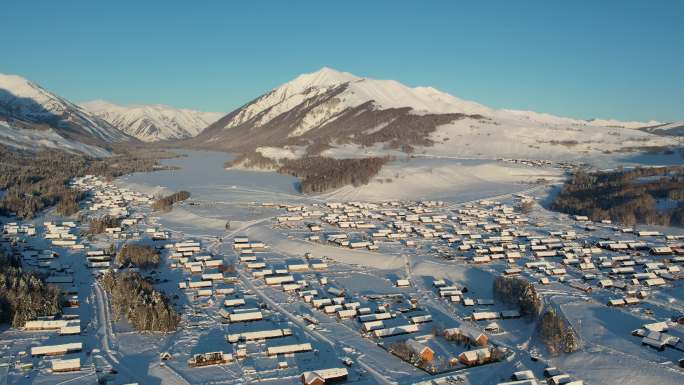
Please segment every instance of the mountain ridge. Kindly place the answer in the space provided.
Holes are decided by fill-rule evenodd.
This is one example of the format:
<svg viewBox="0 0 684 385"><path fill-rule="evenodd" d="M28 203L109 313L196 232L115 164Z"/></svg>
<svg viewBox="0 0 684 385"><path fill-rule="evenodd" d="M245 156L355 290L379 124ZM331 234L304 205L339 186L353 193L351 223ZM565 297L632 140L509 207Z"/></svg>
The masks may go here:
<svg viewBox="0 0 684 385"><path fill-rule="evenodd" d="M441 156L543 157L559 155L564 158L572 157L579 158L588 154L604 154L640 146L647 142L655 146L665 145L671 141L637 129L662 124L656 121L646 122L624 122L608 119L583 120L530 111L491 108L475 102L462 99L431 87L408 87L396 81L371 79L324 67L318 71L301 75L265 93L224 116L185 144L192 147L247 153L283 153L267 149L297 148L297 154L338 156L342 146L347 154L350 147L369 148L383 148L382 152L397 150L406 153L423 153ZM488 135L491 139L477 137Z"/></svg>
<svg viewBox="0 0 684 385"><path fill-rule="evenodd" d="M63 148L69 151L84 152L93 155L102 155L108 153L108 148L115 143L136 141L134 138L122 132L107 122L90 114L79 106L62 97L48 91L35 83L17 75L0 74L0 136L11 146L29 149L41 147Z"/></svg>
<svg viewBox="0 0 684 385"><path fill-rule="evenodd" d="M684 119L679 121L668 123L655 125L641 128L641 130L651 133L659 135L674 136L684 136Z"/></svg>
<svg viewBox="0 0 684 385"><path fill-rule="evenodd" d="M666 146L674 143L673 135L681 135L681 122L625 122L609 119L582 120L529 111L492 108L448 94L432 87L410 87L393 80L376 80L324 67L316 72L303 74L267 92L225 115L171 107L159 104L123 106L101 100L75 104L20 76L0 74L0 139L12 145L24 148L45 146L101 154L115 143L161 142L174 146L228 151L243 154L258 153L267 158L283 156L289 158L320 155L334 157L370 153L383 157L396 151L407 154L418 153L431 156L574 158L628 151L633 148Z"/></svg>
<svg viewBox="0 0 684 385"><path fill-rule="evenodd" d="M92 114L105 120L122 131L144 142L152 142L191 138L197 135L206 127L220 118L223 113L205 112L182 108L177 108L161 104L143 104L123 106L102 100L87 101L79 104Z"/></svg>

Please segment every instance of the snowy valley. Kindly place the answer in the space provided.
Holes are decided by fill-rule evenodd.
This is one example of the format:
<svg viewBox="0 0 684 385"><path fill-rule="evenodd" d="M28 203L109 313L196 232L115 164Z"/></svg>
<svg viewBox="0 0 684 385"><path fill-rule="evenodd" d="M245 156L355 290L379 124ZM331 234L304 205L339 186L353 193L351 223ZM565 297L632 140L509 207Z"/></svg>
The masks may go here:
<svg viewBox="0 0 684 385"><path fill-rule="evenodd" d="M680 123L572 119L534 112L491 108L427 87L409 87L395 81L365 78L327 68L292 79L226 115L155 105L121 106L102 101L74 104L20 77L0 75L0 135L4 187L0 194L0 282L32 282L1 291L0 384L320 384L605 385L655 385L684 383L684 285L684 234L680 225L683 175ZM574 198L588 192L606 191L621 198L604 207L601 197ZM560 195L567 206L588 212L561 212L551 210ZM651 204L647 223L638 204ZM634 223L613 220L618 213ZM656 220L668 214L667 227Z"/></svg>

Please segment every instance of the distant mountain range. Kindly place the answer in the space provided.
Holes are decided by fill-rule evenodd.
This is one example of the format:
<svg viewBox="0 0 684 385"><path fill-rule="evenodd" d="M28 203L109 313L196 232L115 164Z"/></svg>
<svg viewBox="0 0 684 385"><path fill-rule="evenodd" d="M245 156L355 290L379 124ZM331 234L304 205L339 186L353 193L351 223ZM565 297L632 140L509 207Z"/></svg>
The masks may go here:
<svg viewBox="0 0 684 385"><path fill-rule="evenodd" d="M107 154L106 148L112 143L135 140L104 120L91 115L77 105L47 91L38 85L19 76L0 74L0 141L9 145L29 149L41 146L58 148L95 155Z"/></svg>
<svg viewBox="0 0 684 385"><path fill-rule="evenodd" d="M187 109L179 109L162 105L147 105L121 106L105 101L98 100L82 103L80 106L92 114L108 122L123 132L145 142L152 142L166 140L184 139L194 137L209 125L219 119L223 114L219 113L203 112Z"/></svg>
<svg viewBox="0 0 684 385"><path fill-rule="evenodd" d="M20 76L0 74L0 143L23 149L35 149L41 147L54 148L96 156L107 156L112 145L125 142L136 143L188 138L195 135L223 114L207 113L158 105L148 105L125 107L102 101L95 101L78 105L48 91L36 84Z"/></svg>
<svg viewBox="0 0 684 385"><path fill-rule="evenodd" d="M0 142L22 148L53 147L95 155L105 155L113 144L123 142L141 143L164 141L179 146L254 154L273 160L314 155L345 157L406 153L427 156L468 157L519 157L557 159L574 159L642 147L666 146L675 143L672 135L682 135L684 123L626 122L611 120L580 120L527 111L495 109L458 98L430 87L409 87L395 81L365 78L323 67L318 71L302 75L268 92L226 115L155 105L121 106L103 101L94 101L76 105L19 76L0 74Z"/></svg>

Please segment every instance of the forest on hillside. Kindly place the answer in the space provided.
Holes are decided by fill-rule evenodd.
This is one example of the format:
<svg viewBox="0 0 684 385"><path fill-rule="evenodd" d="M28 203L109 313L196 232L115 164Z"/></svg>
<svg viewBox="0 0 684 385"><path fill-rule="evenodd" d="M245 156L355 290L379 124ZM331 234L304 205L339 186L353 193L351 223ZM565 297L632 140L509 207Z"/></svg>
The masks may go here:
<svg viewBox="0 0 684 385"><path fill-rule="evenodd" d="M684 166L671 166L669 167L639 167L632 169L618 169L611 171L598 171L594 172L578 171L566 182L551 205L552 210L575 215L585 215L595 221L607 219L626 225L644 224L670 226L684 226Z"/></svg>
<svg viewBox="0 0 684 385"><path fill-rule="evenodd" d="M173 157L173 154L162 151L134 149L122 150L108 158L96 158L50 149L42 149L32 152L11 148L0 144L0 190L4 191L0 203L0 215L8 215L13 213L22 219L32 218L46 208L55 207L58 214L68 216L76 213L79 209L79 202L84 198L83 193L70 189L68 183L72 178L87 175L94 175L111 178L135 172L160 170L165 168L158 163L160 159Z"/></svg>

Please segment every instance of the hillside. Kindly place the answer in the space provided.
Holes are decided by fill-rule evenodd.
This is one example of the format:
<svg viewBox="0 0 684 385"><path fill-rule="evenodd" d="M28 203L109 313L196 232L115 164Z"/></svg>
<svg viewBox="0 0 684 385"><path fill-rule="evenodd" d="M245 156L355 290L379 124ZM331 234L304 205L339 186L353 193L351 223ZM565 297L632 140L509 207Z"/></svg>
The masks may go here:
<svg viewBox="0 0 684 385"><path fill-rule="evenodd" d="M651 133L659 135L674 136L684 136L684 121L677 121L671 123L656 125L642 128L642 130Z"/></svg>
<svg viewBox="0 0 684 385"><path fill-rule="evenodd" d="M0 142L11 146L27 149L42 147L54 148L94 155L102 155L107 153L107 149L111 144L135 140L132 137L122 132L107 122L90 114L79 106L59 96L20 76L0 74Z"/></svg>
<svg viewBox="0 0 684 385"><path fill-rule="evenodd" d="M191 147L230 151L273 159L288 159L317 155L339 158L363 156L370 151L375 157L395 153L410 153L441 157L512 158L536 158L566 160L585 158L589 155L606 156L616 152L631 151L635 148L666 146L675 143L672 139L641 131L641 127L660 125L659 122L624 122L600 119L586 120L566 118L535 112L491 108L453 96L430 87L409 87L392 80L379 80L361 77L327 68L302 75L266 93L220 119L195 138L183 143Z"/></svg>
<svg viewBox="0 0 684 385"><path fill-rule="evenodd" d="M431 141L427 137L437 126L466 117L478 118L487 109L474 103L462 101L429 88L412 89L393 81L367 79L326 68L316 72L303 75L271 91L229 114L210 126L191 142L193 146L244 151L266 146L307 146L309 154L314 154L334 143L353 143L367 146L380 142L386 142L389 148L400 148L409 151L417 144L429 145Z"/></svg>
<svg viewBox="0 0 684 385"><path fill-rule="evenodd" d="M92 114L108 122L123 132L145 142L152 142L166 140L184 139L194 137L205 128L220 118L223 114L210 112L203 112L187 109L180 109L162 105L145 105L123 106L100 100L82 103L81 106Z"/></svg>

